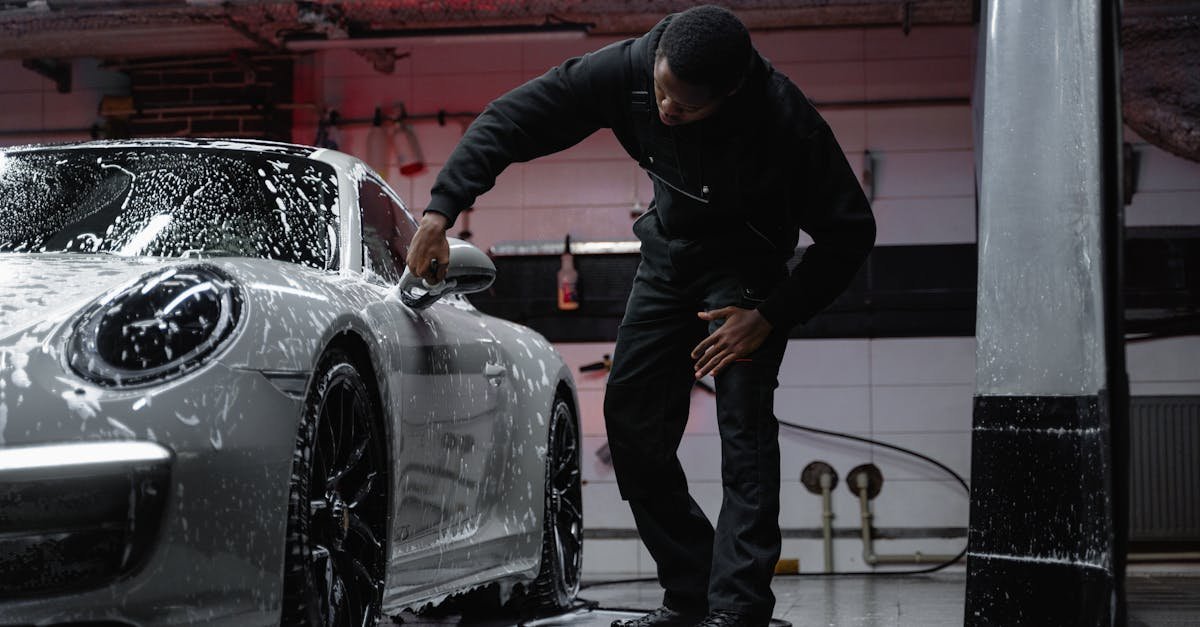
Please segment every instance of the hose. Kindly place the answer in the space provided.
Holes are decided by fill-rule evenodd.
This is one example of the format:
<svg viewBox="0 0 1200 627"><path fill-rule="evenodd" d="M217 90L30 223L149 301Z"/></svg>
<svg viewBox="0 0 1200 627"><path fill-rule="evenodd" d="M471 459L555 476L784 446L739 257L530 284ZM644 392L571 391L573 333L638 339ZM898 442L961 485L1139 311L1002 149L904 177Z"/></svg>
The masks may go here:
<svg viewBox="0 0 1200 627"><path fill-rule="evenodd" d="M970 487L962 476L941 462L928 456L904 447L864 437L802 425L780 420L780 425L791 429L857 441L890 449L919 459L937 467L953 477L964 489L969 500L970 494ZM919 569L879 571L852 571L828 573L823 572L784 574L775 577L848 576L893 576L923 574L939 571L959 561L966 555L968 549L965 545L962 550L952 559L930 567Z"/></svg>
<svg viewBox="0 0 1200 627"><path fill-rule="evenodd" d="M904 447L864 437L802 425L786 421L778 420L779 425L789 429L852 440L889 449L920 459L942 470L954 478L970 497L970 487L962 476L941 462L928 456ZM863 571L792 573L775 575L776 578L805 577L870 576L903 576L932 573L946 568L962 559L969 550L965 547L952 559L930 567L919 569L879 571ZM635 583L644 583L657 582L657 577L639 577L591 582L580 586L581 590L594 587ZM597 608L599 609L624 610L629 608ZM632 611L647 611L645 610L628 610Z"/></svg>

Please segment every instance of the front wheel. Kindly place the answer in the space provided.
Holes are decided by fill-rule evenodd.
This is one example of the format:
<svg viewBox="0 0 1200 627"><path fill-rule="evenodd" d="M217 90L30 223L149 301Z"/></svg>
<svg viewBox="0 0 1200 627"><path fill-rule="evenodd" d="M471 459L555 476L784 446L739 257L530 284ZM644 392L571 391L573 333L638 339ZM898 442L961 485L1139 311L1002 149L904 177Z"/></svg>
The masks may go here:
<svg viewBox="0 0 1200 627"><path fill-rule="evenodd" d="M284 578L284 601L282 624L326 627L374 625L380 617L384 577L387 512L387 449L381 425L378 397L372 393L352 358L342 351L332 350L320 359L304 408L294 456L289 503Z"/></svg>
<svg viewBox="0 0 1200 627"><path fill-rule="evenodd" d="M543 544L539 575L530 587L530 601L539 610L564 610L571 606L579 589L582 562L583 520L580 463L580 443L578 423L569 403L560 396L553 405L549 430L545 477L545 511L543 525Z"/></svg>

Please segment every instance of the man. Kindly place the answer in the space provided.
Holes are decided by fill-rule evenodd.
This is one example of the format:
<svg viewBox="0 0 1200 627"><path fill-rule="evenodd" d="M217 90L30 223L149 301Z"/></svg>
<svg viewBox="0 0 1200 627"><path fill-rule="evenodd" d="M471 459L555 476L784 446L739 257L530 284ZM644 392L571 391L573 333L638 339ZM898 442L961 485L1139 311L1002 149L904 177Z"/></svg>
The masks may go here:
<svg viewBox="0 0 1200 627"><path fill-rule="evenodd" d="M830 129L801 92L753 49L747 30L731 12L705 5L666 18L646 34L568 61L492 102L465 134L438 177L407 261L411 272L439 281L449 259L445 232L459 213L490 188L505 166L568 148L600 128L609 128L654 181L654 203L633 227L641 242L641 260L618 336L603 408L620 495L630 504L640 535L658 565L658 578L665 591L663 607L635 620L613 622L614 627L757 626L768 625L775 602L769 585L780 553L778 424L773 413L773 394L789 331L824 308L845 288L874 244L875 226L869 206ZM675 451L683 435L693 380L715 374L718 422L722 445L723 502L715 530L691 496ZM815 240L790 275L786 264L793 255L802 229Z"/></svg>

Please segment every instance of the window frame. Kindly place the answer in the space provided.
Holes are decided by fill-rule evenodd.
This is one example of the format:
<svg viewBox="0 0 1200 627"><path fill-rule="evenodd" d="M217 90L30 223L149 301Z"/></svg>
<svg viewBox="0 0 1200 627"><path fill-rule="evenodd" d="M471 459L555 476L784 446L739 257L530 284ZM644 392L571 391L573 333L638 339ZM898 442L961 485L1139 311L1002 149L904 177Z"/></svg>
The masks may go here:
<svg viewBox="0 0 1200 627"><path fill-rule="evenodd" d="M360 266L363 276L369 281L391 286L398 283L403 274L406 263L407 248L418 225L407 206L387 183L374 174L368 174L356 184L361 255ZM390 238L375 242L381 249L387 249L395 273L394 277L380 274L369 260L373 247L368 241L369 237L380 237L376 231L368 237L368 230L364 225L370 224L365 220L364 192L368 183L375 185L382 191L390 206L389 216L392 221L393 231ZM391 245L392 239L398 237L408 240L403 242L401 251L394 250ZM409 226L411 232L405 233L397 222L397 209L404 222Z"/></svg>

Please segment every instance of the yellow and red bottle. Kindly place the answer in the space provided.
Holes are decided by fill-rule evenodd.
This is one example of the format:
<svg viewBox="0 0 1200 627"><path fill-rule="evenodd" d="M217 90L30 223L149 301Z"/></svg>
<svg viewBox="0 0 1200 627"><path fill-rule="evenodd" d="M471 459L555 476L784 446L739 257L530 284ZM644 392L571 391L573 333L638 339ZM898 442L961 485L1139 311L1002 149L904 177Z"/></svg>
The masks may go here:
<svg viewBox="0 0 1200 627"><path fill-rule="evenodd" d="M569 311L578 309L580 305L577 288L578 274L574 266L573 257L570 251L570 237L568 233L564 245L564 252L561 257L561 267L557 274L557 305L559 310Z"/></svg>

